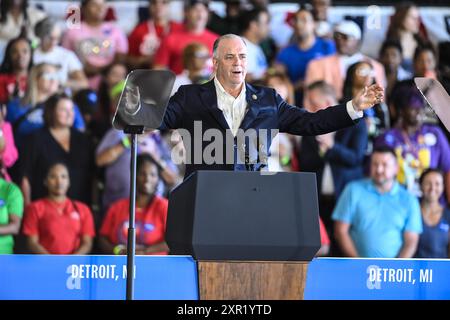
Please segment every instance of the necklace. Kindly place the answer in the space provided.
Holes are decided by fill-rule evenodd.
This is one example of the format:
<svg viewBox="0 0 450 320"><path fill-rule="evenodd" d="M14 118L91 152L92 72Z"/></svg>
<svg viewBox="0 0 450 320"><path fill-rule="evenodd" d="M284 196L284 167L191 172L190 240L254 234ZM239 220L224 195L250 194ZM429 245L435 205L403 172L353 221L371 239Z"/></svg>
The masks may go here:
<svg viewBox="0 0 450 320"><path fill-rule="evenodd" d="M404 141L406 146L406 150L410 153L416 157L418 157L419 146L411 141L409 134L402 129L401 131L402 135Z"/></svg>

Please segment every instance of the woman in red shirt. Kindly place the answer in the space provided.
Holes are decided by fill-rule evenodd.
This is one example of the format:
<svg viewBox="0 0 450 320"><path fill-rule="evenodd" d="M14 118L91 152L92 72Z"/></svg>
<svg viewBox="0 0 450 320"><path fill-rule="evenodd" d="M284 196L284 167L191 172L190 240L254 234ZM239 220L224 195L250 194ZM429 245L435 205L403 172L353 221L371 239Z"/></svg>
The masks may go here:
<svg viewBox="0 0 450 320"><path fill-rule="evenodd" d="M27 238L27 245L30 252L40 254L88 254L92 248L93 239L95 232L92 213L90 209L85 204L71 199L66 196L70 185L69 173L65 164L61 163L55 163L50 167L44 183L48 190L48 196L33 202L28 205L25 211L23 226L23 232Z"/></svg>
<svg viewBox="0 0 450 320"><path fill-rule="evenodd" d="M159 168L150 155L146 154L142 154L137 157L137 166L136 189L137 193L136 202L136 218L135 222L136 234L136 253L141 255L145 254L162 255L167 254L169 249L165 241L165 233L168 203L167 199L155 195L156 188L159 180ZM100 229L99 244L100 248L104 253L111 254L125 254L128 235L129 217L129 198L124 198L113 203L107 213Z"/></svg>
<svg viewBox="0 0 450 320"><path fill-rule="evenodd" d="M4 59L0 67L0 104L4 104L14 98L21 98L24 96L27 84L28 75L32 65L32 49L30 41L22 36L14 39L10 40L5 50L5 54Z"/></svg>

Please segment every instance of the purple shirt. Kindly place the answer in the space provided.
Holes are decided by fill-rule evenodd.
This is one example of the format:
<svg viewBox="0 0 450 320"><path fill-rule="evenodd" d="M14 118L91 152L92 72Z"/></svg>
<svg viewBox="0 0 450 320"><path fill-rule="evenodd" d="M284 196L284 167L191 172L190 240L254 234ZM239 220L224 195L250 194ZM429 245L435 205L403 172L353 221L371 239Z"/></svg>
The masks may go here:
<svg viewBox="0 0 450 320"><path fill-rule="evenodd" d="M394 128L387 131L376 139L375 146L387 146L393 148L397 155L399 166L398 181L405 186L416 195L420 195L420 190L418 180L423 171L428 168L438 168L446 173L450 171L450 149L449 144L443 132L438 126L430 125L424 125L417 131L409 136L399 128Z"/></svg>
<svg viewBox="0 0 450 320"><path fill-rule="evenodd" d="M103 206L105 210L114 202L119 199L128 197L130 190L130 171L131 149L127 149L113 162L105 167L105 188L103 194ZM162 139L159 133L154 132L138 136L138 154L143 153L150 153L155 157L163 159L173 171L178 172L175 164L171 161L169 148ZM121 131L111 128L106 133L99 144L96 151L96 155L98 155L107 149L115 145L119 144L126 135ZM155 194L162 195L164 191L164 183L161 178Z"/></svg>

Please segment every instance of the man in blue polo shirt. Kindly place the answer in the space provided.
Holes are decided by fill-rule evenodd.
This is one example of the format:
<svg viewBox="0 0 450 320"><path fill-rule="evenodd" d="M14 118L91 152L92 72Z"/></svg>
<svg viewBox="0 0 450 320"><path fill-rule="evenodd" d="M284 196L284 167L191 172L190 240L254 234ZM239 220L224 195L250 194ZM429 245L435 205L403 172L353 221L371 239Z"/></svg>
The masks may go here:
<svg viewBox="0 0 450 320"><path fill-rule="evenodd" d="M288 75L294 86L296 94L296 103L301 106L303 99L302 95L304 87L304 81L308 62L314 59L333 54L336 52L334 41L318 38L315 34L315 23L312 11L306 5L302 5L293 17L293 22L296 36L294 42L280 51L276 59L276 64L277 68L283 69Z"/></svg>
<svg viewBox="0 0 450 320"><path fill-rule="evenodd" d="M398 166L394 150L387 148L378 148L372 153L370 172L371 178L355 181L347 185L340 197L331 218L335 221L335 236L344 256L353 257L408 258L413 257L417 247L419 235L422 231L420 207L417 199L403 188L396 180Z"/></svg>

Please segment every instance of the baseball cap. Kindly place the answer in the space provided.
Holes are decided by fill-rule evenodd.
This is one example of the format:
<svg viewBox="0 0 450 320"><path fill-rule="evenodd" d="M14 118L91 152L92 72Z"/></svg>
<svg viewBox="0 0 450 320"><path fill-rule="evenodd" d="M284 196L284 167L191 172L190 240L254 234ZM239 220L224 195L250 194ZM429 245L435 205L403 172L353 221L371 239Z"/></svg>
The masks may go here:
<svg viewBox="0 0 450 320"><path fill-rule="evenodd" d="M353 21L348 20L344 20L339 23L335 26L334 31L354 38L358 40L362 39L361 38L361 30L359 26Z"/></svg>

